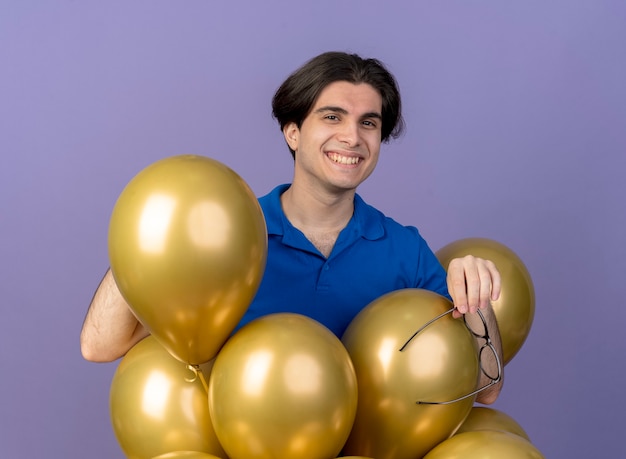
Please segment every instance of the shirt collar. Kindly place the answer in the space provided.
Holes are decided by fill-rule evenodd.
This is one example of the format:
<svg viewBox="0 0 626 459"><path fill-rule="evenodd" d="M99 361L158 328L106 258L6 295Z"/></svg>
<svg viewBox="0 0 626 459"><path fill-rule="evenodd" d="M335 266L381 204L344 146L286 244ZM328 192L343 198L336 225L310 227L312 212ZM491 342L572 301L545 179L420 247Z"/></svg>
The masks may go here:
<svg viewBox="0 0 626 459"><path fill-rule="evenodd" d="M291 185L287 184L283 184L276 187L268 194L259 199L262 207L266 223L268 235L284 235L283 218L286 218L283 213L280 199L281 194Z"/></svg>
<svg viewBox="0 0 626 459"><path fill-rule="evenodd" d="M355 194L354 203L354 212L353 216L349 222L346 229L356 232L357 236L370 240L376 240L384 236L383 216L380 212L368 204L357 194ZM281 194L289 188L290 184L283 184L276 187L267 195L259 199L261 203L265 217L268 235L276 235L281 236L285 234L284 226L286 222L286 217L283 212L280 200Z"/></svg>
<svg viewBox="0 0 626 459"><path fill-rule="evenodd" d="M373 207L365 203L361 197L357 194L355 194L354 207L355 208L353 217L350 222L349 225L353 223L357 226L358 235L369 240L375 240L384 236L383 215Z"/></svg>

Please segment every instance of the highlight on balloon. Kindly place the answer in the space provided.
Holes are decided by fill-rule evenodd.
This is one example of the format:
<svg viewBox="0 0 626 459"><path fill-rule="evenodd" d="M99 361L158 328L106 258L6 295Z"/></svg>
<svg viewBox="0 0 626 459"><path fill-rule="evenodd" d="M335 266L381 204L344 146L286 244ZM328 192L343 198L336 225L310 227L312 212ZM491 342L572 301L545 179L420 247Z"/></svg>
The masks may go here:
<svg viewBox="0 0 626 459"><path fill-rule="evenodd" d="M450 400L442 401L434 401L418 400L416 404L433 405L445 405L458 402L467 398L477 395L492 386L500 382L502 378L502 366L500 359L488 332L488 327L484 316L480 309L476 312L481 322L470 324L468 320L468 315L464 315L463 319L468 330L476 337L484 341L478 351L478 358L479 366L482 372L491 382L465 395ZM443 317L454 312L455 308L450 308L427 322L418 329L402 346L399 350L401 352L405 350L409 343L428 327ZM493 375L486 362L488 360L496 362L496 371Z"/></svg>

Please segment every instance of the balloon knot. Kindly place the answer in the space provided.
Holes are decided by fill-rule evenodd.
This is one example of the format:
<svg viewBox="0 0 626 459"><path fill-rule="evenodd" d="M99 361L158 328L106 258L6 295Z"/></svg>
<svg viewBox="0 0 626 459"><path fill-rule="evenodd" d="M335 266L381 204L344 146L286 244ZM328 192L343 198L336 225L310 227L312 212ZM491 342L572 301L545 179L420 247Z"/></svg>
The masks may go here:
<svg viewBox="0 0 626 459"><path fill-rule="evenodd" d="M198 378L199 377L200 367L197 365L187 364L187 369L192 372L192 376L188 378L185 378L185 381L191 383L195 382Z"/></svg>

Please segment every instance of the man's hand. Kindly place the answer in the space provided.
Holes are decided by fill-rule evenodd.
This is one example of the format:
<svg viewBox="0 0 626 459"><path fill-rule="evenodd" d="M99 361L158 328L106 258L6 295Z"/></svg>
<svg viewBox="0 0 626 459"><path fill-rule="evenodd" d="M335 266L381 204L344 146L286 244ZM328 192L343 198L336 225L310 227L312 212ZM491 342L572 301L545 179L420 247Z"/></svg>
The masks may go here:
<svg viewBox="0 0 626 459"><path fill-rule="evenodd" d="M464 257L451 260L447 273L447 279L448 289L456 309L453 313L453 317L460 317L464 314L469 314L468 321L476 320L475 314L478 308L482 310L485 317L489 334L501 362L503 362L503 356L501 338L491 303L499 298L501 289L501 276L494 263L490 261L469 255ZM503 382L502 368L501 368L501 381L478 394L476 401L483 404L491 404L496 400L501 390ZM494 358L480 363L487 369L489 374L497 374L497 363ZM480 383L481 387L492 382L485 374L481 372ZM484 345L482 338L477 338L478 346Z"/></svg>
<svg viewBox="0 0 626 459"><path fill-rule="evenodd" d="M501 276L493 262L472 256L467 256L451 260L447 272L448 291L456 308L454 314L456 318L468 312L475 313L478 308L483 309L487 308L491 301L498 300L501 289Z"/></svg>

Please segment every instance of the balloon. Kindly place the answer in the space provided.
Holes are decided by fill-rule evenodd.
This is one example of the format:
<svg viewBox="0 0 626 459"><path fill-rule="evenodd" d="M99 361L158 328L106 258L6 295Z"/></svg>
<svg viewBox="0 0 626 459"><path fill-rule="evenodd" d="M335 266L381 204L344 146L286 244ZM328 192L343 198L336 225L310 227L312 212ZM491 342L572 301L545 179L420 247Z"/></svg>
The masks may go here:
<svg viewBox="0 0 626 459"><path fill-rule="evenodd" d="M224 346L216 358L209 382L209 407L217 437L231 459L325 459L335 457L340 451L351 429L356 410L357 398L356 376L348 354L339 339L324 326L312 319L295 313L275 313L256 319L240 329Z"/></svg>
<svg viewBox="0 0 626 459"><path fill-rule="evenodd" d="M202 452L188 451L176 451L157 456L151 459L223 459L213 455L207 454Z"/></svg>
<svg viewBox="0 0 626 459"><path fill-rule="evenodd" d="M186 363L197 365L212 359L245 313L257 290L264 270L267 251L267 236L264 217L257 200L245 182L227 166L209 158L191 155L181 155L160 160L144 169L131 180L121 193L114 207L109 226L109 256L113 275L121 293L138 319L173 356Z"/></svg>
<svg viewBox="0 0 626 459"><path fill-rule="evenodd" d="M527 440L517 435L507 432L486 430L482 431L465 432L451 437L438 445L425 455L423 459L482 459L495 458L518 459L545 459L541 452Z"/></svg>
<svg viewBox="0 0 626 459"><path fill-rule="evenodd" d="M474 406L467 417L454 435L471 431L488 430L503 431L518 435L530 442L530 438L523 428L512 418L503 412L492 408Z"/></svg>
<svg viewBox="0 0 626 459"><path fill-rule="evenodd" d="M213 454L219 457L226 457L213 429L207 404L207 391L199 374L194 375L185 364L172 357L153 337L149 336L138 343L122 358L113 377L110 389L110 413L114 432L120 446L128 458L133 459L151 458L157 455L177 450L192 450ZM207 371L206 365L202 370Z"/></svg>
<svg viewBox="0 0 626 459"><path fill-rule="evenodd" d="M357 413L352 431L342 451L346 454L370 456L379 459L413 459L421 456L453 433L463 421L471 409L475 396L447 405L418 405L417 401L448 401L472 392L477 387L479 375L477 348L475 341L462 320L454 319L450 313L434 322L417 335L402 352L398 350L420 327L452 307L450 300L430 291L419 289L404 289L389 293L372 302L353 319L343 336L342 340L352 359L356 372L359 389Z"/></svg>
<svg viewBox="0 0 626 459"><path fill-rule="evenodd" d="M467 238L450 243L436 252L437 257L443 266L447 268L452 259L472 255L493 261L501 274L502 284L500 298L492 303L502 341L504 364L508 363L517 353L527 338L534 318L535 306L535 295L533 282L527 268L517 254L504 245L493 240L482 238Z"/></svg>

